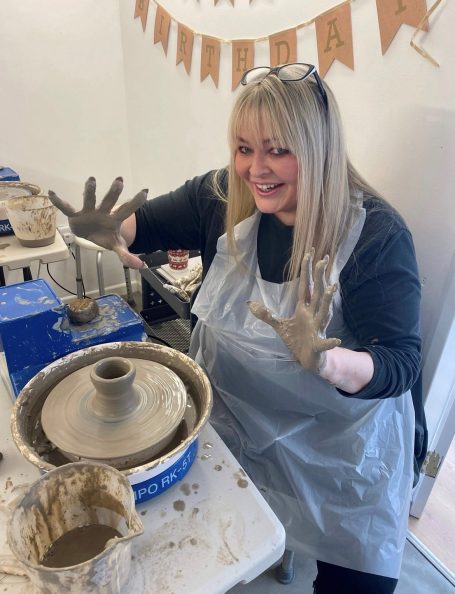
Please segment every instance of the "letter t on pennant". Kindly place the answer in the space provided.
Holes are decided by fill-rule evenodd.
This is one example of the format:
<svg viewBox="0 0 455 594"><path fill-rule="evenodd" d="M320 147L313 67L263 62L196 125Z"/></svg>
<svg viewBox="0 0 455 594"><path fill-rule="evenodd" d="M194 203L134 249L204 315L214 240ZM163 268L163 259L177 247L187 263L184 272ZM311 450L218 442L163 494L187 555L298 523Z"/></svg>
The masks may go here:
<svg viewBox="0 0 455 594"><path fill-rule="evenodd" d="M202 36L201 61L201 81L205 80L208 75L210 75L214 83L216 88L218 88L219 76L220 54L220 41L216 38L206 36Z"/></svg>

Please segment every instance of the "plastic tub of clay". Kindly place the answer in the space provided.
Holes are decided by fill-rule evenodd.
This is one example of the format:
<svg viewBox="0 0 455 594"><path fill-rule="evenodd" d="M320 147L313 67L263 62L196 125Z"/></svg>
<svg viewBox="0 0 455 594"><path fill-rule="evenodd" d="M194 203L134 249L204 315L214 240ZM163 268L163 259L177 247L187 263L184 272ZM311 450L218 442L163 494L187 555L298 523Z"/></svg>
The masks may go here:
<svg viewBox="0 0 455 594"><path fill-rule="evenodd" d="M27 247L40 247L52 244L55 240L56 226L56 214L57 210L52 204L47 196L39 194L28 196L18 196L10 199L5 204L7 215L13 229L14 233L21 244Z"/></svg>
<svg viewBox="0 0 455 594"><path fill-rule="evenodd" d="M15 234L8 218L5 203L14 197L23 196L38 195L42 191L40 187L26 182L12 181L0 181L0 235L10 235Z"/></svg>

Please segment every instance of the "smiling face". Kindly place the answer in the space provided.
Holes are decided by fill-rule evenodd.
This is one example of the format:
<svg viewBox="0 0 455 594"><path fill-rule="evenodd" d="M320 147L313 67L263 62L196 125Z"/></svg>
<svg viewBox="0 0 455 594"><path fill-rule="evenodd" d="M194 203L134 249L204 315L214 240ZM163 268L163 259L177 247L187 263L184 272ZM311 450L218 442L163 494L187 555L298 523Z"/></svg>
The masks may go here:
<svg viewBox="0 0 455 594"><path fill-rule="evenodd" d="M251 192L258 210L263 213L274 214L284 225L294 225L295 221L297 204L298 165L296 157L287 148L268 136L260 137L245 125L239 128L235 153L235 168L238 175L245 181Z"/></svg>

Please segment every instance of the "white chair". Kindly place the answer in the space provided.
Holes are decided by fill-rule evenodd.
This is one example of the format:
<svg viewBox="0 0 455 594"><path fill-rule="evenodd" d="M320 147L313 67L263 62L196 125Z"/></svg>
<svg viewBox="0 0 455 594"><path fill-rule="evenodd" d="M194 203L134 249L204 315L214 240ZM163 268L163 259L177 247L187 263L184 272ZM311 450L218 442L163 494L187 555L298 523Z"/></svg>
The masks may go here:
<svg viewBox="0 0 455 594"><path fill-rule="evenodd" d="M83 281L82 276L81 248L89 250L96 251L96 265L99 295L101 296L105 295L105 289L102 262L102 255L105 249L86 239L76 236L74 236L76 271L76 278L77 296L80 300L84 295ZM136 304L133 293L131 282L130 272L128 267L123 266L126 286L126 300L128 304L134 307Z"/></svg>

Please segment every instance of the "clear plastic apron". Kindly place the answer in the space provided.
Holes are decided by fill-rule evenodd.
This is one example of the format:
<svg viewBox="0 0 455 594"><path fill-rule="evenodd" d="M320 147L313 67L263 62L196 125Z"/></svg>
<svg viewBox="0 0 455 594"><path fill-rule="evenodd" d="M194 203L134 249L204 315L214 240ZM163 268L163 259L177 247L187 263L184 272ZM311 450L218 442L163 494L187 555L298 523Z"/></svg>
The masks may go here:
<svg viewBox="0 0 455 594"><path fill-rule="evenodd" d="M228 255L225 235L218 240L216 255L192 309L199 319L192 336L190 353L207 372L214 390L214 406L210 421L264 496L285 527L287 535L287 547L315 559L362 571L395 578L399 575L406 534L413 475L414 412L410 393L382 400L365 400L344 396L320 377L303 369L296 361L275 331L250 313L246 301L253 300L262 303L279 317L289 317L295 310L297 283L275 284L262 280L257 263L257 231L261 214L257 213L235 227L238 261ZM346 241L339 251L331 278L333 283L348 260L363 228L365 211L359 207L357 218ZM340 299L337 294L327 335L341 338L343 347L354 348L358 345L343 321Z"/></svg>

